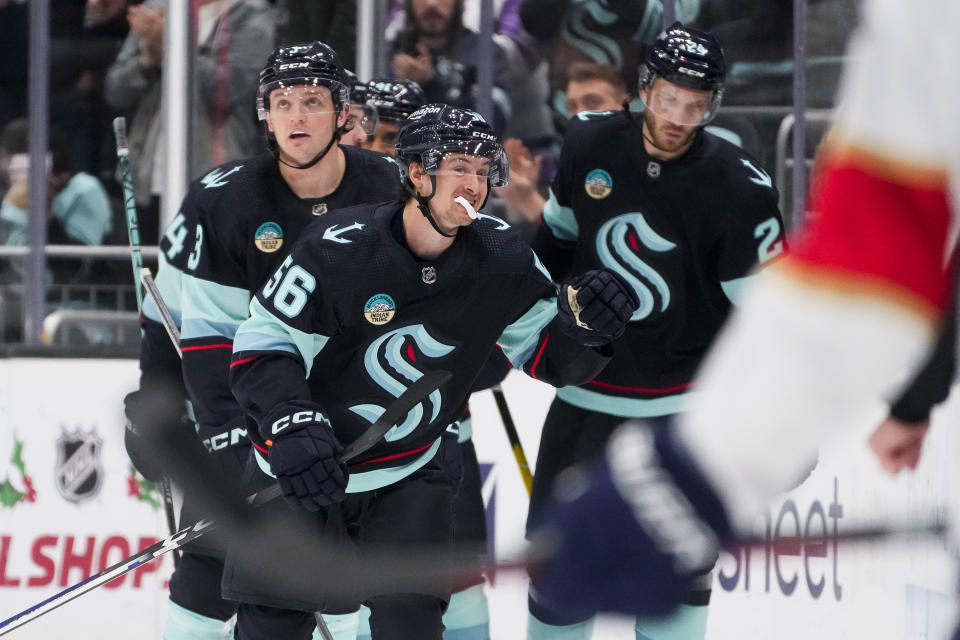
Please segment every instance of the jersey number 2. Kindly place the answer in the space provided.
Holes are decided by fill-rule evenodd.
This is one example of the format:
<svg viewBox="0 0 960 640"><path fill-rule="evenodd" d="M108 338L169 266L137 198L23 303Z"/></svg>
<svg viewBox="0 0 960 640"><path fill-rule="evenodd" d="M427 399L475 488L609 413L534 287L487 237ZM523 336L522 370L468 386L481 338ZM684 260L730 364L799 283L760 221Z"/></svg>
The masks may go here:
<svg viewBox="0 0 960 640"><path fill-rule="evenodd" d="M292 256L287 256L280 267L263 288L264 297L268 299L273 298L273 304L275 308L289 318L293 318L301 313L307 301L309 293L314 291L316 284L315 277L298 265L292 265Z"/></svg>
<svg viewBox="0 0 960 640"><path fill-rule="evenodd" d="M781 228L779 222L774 216L758 224L754 232L754 238L762 238L758 248L758 262L762 264L782 253L783 249L783 245L782 240L776 240L780 236Z"/></svg>

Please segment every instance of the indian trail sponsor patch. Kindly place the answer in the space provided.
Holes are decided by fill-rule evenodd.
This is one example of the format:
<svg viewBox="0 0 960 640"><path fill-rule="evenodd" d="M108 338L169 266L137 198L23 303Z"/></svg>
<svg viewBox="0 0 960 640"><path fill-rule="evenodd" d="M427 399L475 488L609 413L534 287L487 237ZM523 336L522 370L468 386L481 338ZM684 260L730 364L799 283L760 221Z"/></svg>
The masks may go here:
<svg viewBox="0 0 960 640"><path fill-rule="evenodd" d="M268 222L259 226L255 233L254 241L257 248L262 251L268 253L272 253L280 249L283 244L283 232L281 227L277 224L273 222Z"/></svg>
<svg viewBox="0 0 960 640"><path fill-rule="evenodd" d="M598 199L606 198L612 192L613 182L610 174L603 170L599 169L594 169L587 174L585 182L585 188L586 192L591 198Z"/></svg>
<svg viewBox="0 0 960 640"><path fill-rule="evenodd" d="M380 293L375 295L368 299L364 306L364 315L369 322L375 325L382 325L387 323L394 317L396 310L396 306L394 301L390 295Z"/></svg>

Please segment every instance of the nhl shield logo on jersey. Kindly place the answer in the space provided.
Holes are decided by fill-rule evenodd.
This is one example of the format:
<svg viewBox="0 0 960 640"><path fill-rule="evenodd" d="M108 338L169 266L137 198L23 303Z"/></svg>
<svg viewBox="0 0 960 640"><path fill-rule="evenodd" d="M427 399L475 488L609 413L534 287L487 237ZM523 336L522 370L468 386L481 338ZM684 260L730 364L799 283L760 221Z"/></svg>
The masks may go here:
<svg viewBox="0 0 960 640"><path fill-rule="evenodd" d="M594 169L587 174L585 182L585 188L586 192L591 198L598 199L606 198L612 192L613 184L612 177L606 171L599 169Z"/></svg>
<svg viewBox="0 0 960 640"><path fill-rule="evenodd" d="M328 211L328 207L326 202L320 202L312 205L311 209L311 213L315 216L319 216L323 215Z"/></svg>
<svg viewBox="0 0 960 640"><path fill-rule="evenodd" d="M254 241L257 248L262 251L268 253L272 253L280 249L283 244L283 232L281 227L277 224L273 222L268 222L259 226L255 233Z"/></svg>
<svg viewBox="0 0 960 640"><path fill-rule="evenodd" d="M57 441L57 460L55 468L55 485L62 497L73 503L80 503L94 497L99 491L103 476L103 471L101 458L102 442L93 429L85 432L78 428L71 432L65 429Z"/></svg>
<svg viewBox="0 0 960 640"><path fill-rule="evenodd" d="M387 323L394 317L396 310L396 306L392 297L386 294L376 294L367 300L364 306L364 315L369 322L375 325L382 325Z"/></svg>

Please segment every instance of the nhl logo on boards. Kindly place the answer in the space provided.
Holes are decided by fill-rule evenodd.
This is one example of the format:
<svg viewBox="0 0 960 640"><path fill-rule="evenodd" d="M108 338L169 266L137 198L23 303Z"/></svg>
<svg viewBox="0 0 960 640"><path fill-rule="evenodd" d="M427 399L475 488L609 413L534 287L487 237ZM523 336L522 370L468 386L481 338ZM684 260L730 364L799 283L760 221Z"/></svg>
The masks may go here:
<svg viewBox="0 0 960 640"><path fill-rule="evenodd" d="M101 458L102 442L93 429L85 432L78 428L71 432L65 429L57 441L57 461L55 467L55 485L61 496L68 501L79 504L96 496L99 491L103 476L103 471Z"/></svg>
<svg viewBox="0 0 960 640"><path fill-rule="evenodd" d="M387 323L394 317L396 310L396 304L390 295L381 293L375 295L368 299L364 306L363 313L369 323L376 325L382 325Z"/></svg>
<svg viewBox="0 0 960 640"><path fill-rule="evenodd" d="M435 267L432 266L422 267L422 281L426 284L431 284L435 283L437 279L437 275Z"/></svg>
<svg viewBox="0 0 960 640"><path fill-rule="evenodd" d="M327 203L323 202L319 202L312 205L311 209L311 213L315 216L320 216L325 214L328 210Z"/></svg>
<svg viewBox="0 0 960 640"><path fill-rule="evenodd" d="M606 198L612 191L613 183L611 175L602 169L594 169L587 174L585 182L585 191L591 198L598 199Z"/></svg>
<svg viewBox="0 0 960 640"><path fill-rule="evenodd" d="M650 161L646 168L647 175L651 178L655 179L661 176L661 166L658 162Z"/></svg>
<svg viewBox="0 0 960 640"><path fill-rule="evenodd" d="M276 223L270 221L259 226L255 233L254 243L257 248L266 253L272 253L280 249L283 244L283 233L282 228Z"/></svg>

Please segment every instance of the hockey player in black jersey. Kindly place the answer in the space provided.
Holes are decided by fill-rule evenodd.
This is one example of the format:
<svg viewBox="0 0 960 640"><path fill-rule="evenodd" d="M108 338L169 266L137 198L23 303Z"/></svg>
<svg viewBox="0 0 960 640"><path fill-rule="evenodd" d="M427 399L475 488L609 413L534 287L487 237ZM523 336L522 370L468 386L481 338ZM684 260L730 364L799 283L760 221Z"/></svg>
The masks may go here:
<svg viewBox="0 0 960 640"><path fill-rule="evenodd" d="M126 398L128 451L138 470L156 480L162 470L152 463L150 450L134 428L161 428L150 413L158 394L188 387L197 411L198 435L226 472L238 480L250 450L243 415L229 391L228 369L233 331L246 316L250 293L266 281L302 229L331 208L395 198L399 188L397 166L379 155L359 149L341 149L337 140L344 124L342 68L335 52L322 42L277 48L261 73L258 106L266 122L270 153L217 167L191 185L180 210L161 240L157 286L181 328L183 367L164 330L152 299L144 303L144 337L141 349L141 389ZM209 535L187 549L170 582L170 609L166 637L193 640L212 640L230 636L227 621L236 611L236 603L220 599L221 550ZM187 492L181 519L189 523L199 517Z"/></svg>
<svg viewBox="0 0 960 640"><path fill-rule="evenodd" d="M377 110L378 118L377 127L364 146L371 150L393 156L400 127L404 120L426 102L424 92L415 81L380 78L372 80L368 85L368 103Z"/></svg>
<svg viewBox="0 0 960 640"><path fill-rule="evenodd" d="M279 482L287 504L271 503L261 508L318 512L303 516L349 536L361 548L371 543L398 550L410 544L447 545L451 537L453 476L444 466L446 448L440 445L449 424L457 420L481 369L497 344L518 369L554 385L590 380L606 363L610 345L636 307L636 297L609 270L592 270L559 292L531 249L501 220L480 212L491 187L506 183L508 169L503 150L487 122L475 112L434 103L411 114L400 133L396 151L408 197L404 200L337 210L310 227L251 304L251 316L236 332L231 377L233 392L259 428L250 433L261 473L254 483ZM311 593L265 593L238 554L229 553L224 580L224 595L242 601L237 622L237 638L308 638L314 608L354 609L360 603L336 601L337 586L319 580ZM372 638L441 639L441 616L450 592L439 585L432 592L361 596L370 609ZM336 462L339 451L357 438L412 381L437 368L455 375L415 408L380 441L346 466Z"/></svg>
<svg viewBox="0 0 960 640"><path fill-rule="evenodd" d="M715 116L722 97L725 66L721 45L713 35L675 23L652 43L640 71L640 97L645 107L641 116L626 111L581 113L570 120L559 164L533 247L555 277L603 266L621 275L642 301L622 338L614 343L615 355L601 374L583 384L559 389L545 421L534 478L529 524L534 526L550 496L554 479L564 469L600 454L615 426L627 418L656 419L683 411L693 391L692 377L754 266L772 261L784 250L783 227L771 178L750 156L702 128ZM704 637L710 589L710 567L706 567L698 588L673 618L637 621L638 640L692 640ZM529 639L588 638L592 622L587 614L552 607L538 596L536 575L530 589Z"/></svg>

